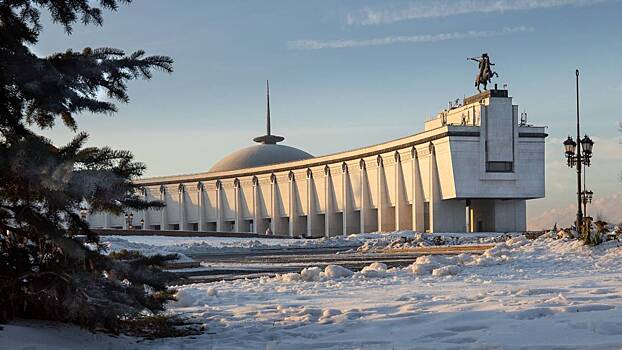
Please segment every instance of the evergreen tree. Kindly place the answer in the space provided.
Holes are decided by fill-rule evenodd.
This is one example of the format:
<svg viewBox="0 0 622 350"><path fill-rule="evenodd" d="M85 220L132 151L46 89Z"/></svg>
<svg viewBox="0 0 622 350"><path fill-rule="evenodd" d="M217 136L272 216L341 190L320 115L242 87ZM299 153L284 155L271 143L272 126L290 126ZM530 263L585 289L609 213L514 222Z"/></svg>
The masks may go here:
<svg viewBox="0 0 622 350"><path fill-rule="evenodd" d="M97 236L79 214L80 208L86 203L91 210L119 214L129 209L137 210L162 206L162 202L144 202L131 181L140 176L146 167L142 163L134 162L131 153L108 148L84 147L88 135L78 131L75 116L81 112L100 113L115 113L115 103L98 99L98 92L103 91L115 102L129 102L126 83L134 78L150 79L154 70L172 72L172 59L165 56L146 56L142 50L127 55L121 50L110 48L71 50L40 58L29 49L36 44L42 29L40 18L41 11L48 11L53 21L64 27L69 35L76 23L102 25L102 10L114 10L131 0L100 0L98 4L90 0L0 0L0 322L17 317L37 318L72 322L91 329L105 329L113 332L126 331L137 324L148 326L152 319L158 325L168 325L167 319L157 316L174 293L165 286L174 276L159 269L175 256L146 257L132 251L106 255ZM53 127L58 120L77 134L69 144L58 147L36 132L41 129Z"/></svg>

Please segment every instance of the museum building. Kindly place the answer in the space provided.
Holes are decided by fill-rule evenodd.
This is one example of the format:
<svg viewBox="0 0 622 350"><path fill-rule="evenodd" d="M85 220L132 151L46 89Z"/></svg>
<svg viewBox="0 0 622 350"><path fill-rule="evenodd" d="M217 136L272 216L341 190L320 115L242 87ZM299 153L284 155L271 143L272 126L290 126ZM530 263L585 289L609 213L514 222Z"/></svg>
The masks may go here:
<svg viewBox="0 0 622 350"><path fill-rule="evenodd" d="M271 134L269 98L267 108L267 134L253 139L258 144L235 151L218 162L207 172L185 175L175 175L140 179L135 182L146 200L159 199L167 204L164 208L133 212L131 223L122 216L97 213L88 216L92 228L107 228L161 230L236 232L283 235L295 237L319 237L381 231L412 230L422 232L524 231L526 227L526 200L545 197L545 128L529 125L519 117L518 106L513 104L507 90L490 90L468 97L444 110L425 123L423 131L406 137L358 149L316 157L302 150L281 144L285 138Z"/></svg>

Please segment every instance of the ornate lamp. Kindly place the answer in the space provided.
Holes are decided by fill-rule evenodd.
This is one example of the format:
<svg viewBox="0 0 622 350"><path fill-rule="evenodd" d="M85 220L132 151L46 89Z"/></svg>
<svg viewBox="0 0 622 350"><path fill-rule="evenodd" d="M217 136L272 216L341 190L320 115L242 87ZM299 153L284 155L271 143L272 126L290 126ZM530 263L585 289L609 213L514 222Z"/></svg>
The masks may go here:
<svg viewBox="0 0 622 350"><path fill-rule="evenodd" d="M586 199L588 203L591 203L593 198L593 191L589 190L590 191L586 191Z"/></svg>
<svg viewBox="0 0 622 350"><path fill-rule="evenodd" d="M132 229L133 213L127 214L127 213L124 215L127 226L128 229Z"/></svg>
<svg viewBox="0 0 622 350"><path fill-rule="evenodd" d="M592 154L592 150L594 143L586 134L583 139L581 141L581 148L582 146L584 164L587 166L590 166L590 161Z"/></svg>
<svg viewBox="0 0 622 350"><path fill-rule="evenodd" d="M575 153L577 144L569 135L568 137L563 143L565 150L565 155L567 159L567 163L569 167L573 167L575 162Z"/></svg>

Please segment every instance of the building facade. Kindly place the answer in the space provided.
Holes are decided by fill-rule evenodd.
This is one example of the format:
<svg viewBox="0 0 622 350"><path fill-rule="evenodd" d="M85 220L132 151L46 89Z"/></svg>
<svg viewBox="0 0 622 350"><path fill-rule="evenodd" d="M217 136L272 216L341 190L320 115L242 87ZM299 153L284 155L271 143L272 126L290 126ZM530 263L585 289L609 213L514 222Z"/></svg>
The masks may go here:
<svg viewBox="0 0 622 350"><path fill-rule="evenodd" d="M267 134L254 139L260 144L237 151L226 157L205 173L147 178L136 181L147 200L159 199L167 203L164 209L133 212L133 223L137 229L266 233L299 237L320 237L380 231L410 230L428 232L522 231L526 229L526 200L545 197L545 128L527 125L519 120L518 106L513 104L506 90L491 90L464 99L462 104L446 109L425 123L424 132L376 145L324 156L316 157L295 148L278 144L284 138L271 135L268 116ZM88 218L93 228L127 228L128 224L124 217L95 213Z"/></svg>

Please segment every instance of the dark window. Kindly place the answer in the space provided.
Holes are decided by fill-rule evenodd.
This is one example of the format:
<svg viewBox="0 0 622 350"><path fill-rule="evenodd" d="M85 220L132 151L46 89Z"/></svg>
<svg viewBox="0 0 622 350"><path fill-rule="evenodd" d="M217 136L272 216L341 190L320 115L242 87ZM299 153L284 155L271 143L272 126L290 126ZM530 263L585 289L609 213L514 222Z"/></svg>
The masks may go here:
<svg viewBox="0 0 622 350"><path fill-rule="evenodd" d="M513 162L501 161L490 161L486 162L486 171L489 172L512 172L513 170Z"/></svg>
<svg viewBox="0 0 622 350"><path fill-rule="evenodd" d="M430 203L428 202L424 202L423 214L424 218L424 231L426 232L430 231Z"/></svg>

